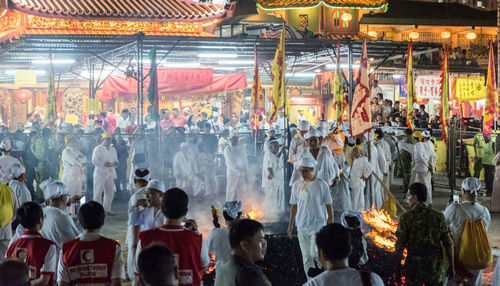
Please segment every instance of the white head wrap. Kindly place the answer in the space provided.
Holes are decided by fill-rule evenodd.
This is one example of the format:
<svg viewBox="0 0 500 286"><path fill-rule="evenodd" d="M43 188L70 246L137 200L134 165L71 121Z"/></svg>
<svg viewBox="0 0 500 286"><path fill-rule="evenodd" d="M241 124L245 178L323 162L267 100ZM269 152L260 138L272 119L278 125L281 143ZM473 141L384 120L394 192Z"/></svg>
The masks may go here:
<svg viewBox="0 0 500 286"><path fill-rule="evenodd" d="M185 107L181 110L185 113L189 113L190 112L190 108L189 107Z"/></svg>
<svg viewBox="0 0 500 286"><path fill-rule="evenodd" d="M464 179L461 186L463 190L468 192L471 193L476 193L480 190L481 186L481 184L480 180L474 177L469 177Z"/></svg>
<svg viewBox="0 0 500 286"><path fill-rule="evenodd" d="M166 188L163 182L160 181L156 179L150 180L146 188L149 189L153 189L161 192L164 193L166 192Z"/></svg>
<svg viewBox="0 0 500 286"><path fill-rule="evenodd" d="M422 134L422 136L426 138L430 138L431 136L430 132L426 130L427 131L423 131Z"/></svg>
<svg viewBox="0 0 500 286"><path fill-rule="evenodd" d="M20 164L14 164L10 167L10 171L12 178L17 178L21 176L26 171L24 166Z"/></svg>
<svg viewBox="0 0 500 286"><path fill-rule="evenodd" d="M395 130L395 135L396 137L403 136L405 135L403 131L401 130Z"/></svg>
<svg viewBox="0 0 500 286"><path fill-rule="evenodd" d="M12 147L11 142L9 139L3 139L0 143L0 149L5 150L7 152L11 151Z"/></svg>
<svg viewBox="0 0 500 286"><path fill-rule="evenodd" d="M398 126L397 122L393 121L391 123L392 128L393 127L397 127Z"/></svg>
<svg viewBox="0 0 500 286"><path fill-rule="evenodd" d="M151 176L149 172L146 176L142 177L136 175L134 171L134 179L139 180L144 180L149 182ZM146 171L148 169L144 168L140 168L142 169L137 169L135 170L140 170L142 172Z"/></svg>
<svg viewBox="0 0 500 286"><path fill-rule="evenodd" d="M350 210L347 210L343 212L341 216L341 223L345 228L349 229L353 229L362 228L363 224L363 215L359 212L354 211ZM359 222L359 227L354 227L349 225L345 218L348 217L356 217Z"/></svg>
<svg viewBox="0 0 500 286"><path fill-rule="evenodd" d="M318 122L317 127L318 129L323 128L325 128L326 129L328 125L327 121L323 120L322 120Z"/></svg>
<svg viewBox="0 0 500 286"><path fill-rule="evenodd" d="M330 124L329 129L331 131L335 130L336 127L337 129L337 122L333 120L332 120ZM342 131L344 130L342 129L341 129Z"/></svg>
<svg viewBox="0 0 500 286"><path fill-rule="evenodd" d="M317 162L314 158L307 156L302 158L301 158L298 165L299 167L301 166L305 167L314 168L316 166Z"/></svg>
<svg viewBox="0 0 500 286"><path fill-rule="evenodd" d="M317 129L311 129L313 130L309 130L304 136L305 139L308 139L314 137L319 137L321 136L321 132Z"/></svg>
<svg viewBox="0 0 500 286"><path fill-rule="evenodd" d="M321 135L319 136L326 138L328 135L328 129L327 131L326 127L322 127L318 128L318 129Z"/></svg>
<svg viewBox="0 0 500 286"><path fill-rule="evenodd" d="M223 212L226 212L231 218L235 219L239 216L237 215L242 212L242 202L240 201L228 201L230 202L226 202L223 209Z"/></svg>
<svg viewBox="0 0 500 286"><path fill-rule="evenodd" d="M25 126L23 127L27 128L31 128L33 125L33 123L29 121L25 124Z"/></svg>
<svg viewBox="0 0 500 286"><path fill-rule="evenodd" d="M184 149L182 148L188 148L189 147L188 143L184 142L183 141L180 145L180 148Z"/></svg>
<svg viewBox="0 0 500 286"><path fill-rule="evenodd" d="M356 139L352 137L348 137L347 139L349 144L356 144Z"/></svg>
<svg viewBox="0 0 500 286"><path fill-rule="evenodd" d="M303 120L299 122L298 126L298 130L302 131L306 131L309 130L311 125L310 124L307 120Z"/></svg>
<svg viewBox="0 0 500 286"><path fill-rule="evenodd" d="M44 189L42 189L43 191L45 201L46 200L56 198L58 198L64 195L69 195L67 186L63 183L60 181L53 181L49 183L48 183Z"/></svg>

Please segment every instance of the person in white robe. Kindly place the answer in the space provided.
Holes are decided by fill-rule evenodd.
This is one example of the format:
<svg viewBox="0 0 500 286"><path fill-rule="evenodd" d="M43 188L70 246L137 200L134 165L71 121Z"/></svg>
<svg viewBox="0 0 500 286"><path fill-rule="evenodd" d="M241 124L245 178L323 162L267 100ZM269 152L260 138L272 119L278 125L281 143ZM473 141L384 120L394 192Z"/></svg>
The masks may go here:
<svg viewBox="0 0 500 286"><path fill-rule="evenodd" d="M352 210L352 206L351 193L349 187L349 183L350 167L347 163L344 152L337 153L333 153L335 159L339 167L340 178L337 184L330 189L333 202L333 208L336 221L340 218L342 213L348 210Z"/></svg>
<svg viewBox="0 0 500 286"><path fill-rule="evenodd" d="M130 265L134 265L135 254L137 246L139 239L139 234L141 230L141 225L139 221L132 220L132 214L140 211L147 206L146 195L146 188L148 183L150 179L150 175L149 170L145 169L138 169L133 173L135 174L134 181L135 192L131 196L128 203L128 226L126 239L126 243L128 247L127 260L127 264L129 267L127 269L127 274L130 280L133 282L135 277L134 274L134 269Z"/></svg>
<svg viewBox="0 0 500 286"><path fill-rule="evenodd" d="M367 139L366 146L366 154L371 164L373 169L373 173L379 178L383 178L383 169L385 169L385 159L383 154L379 154L378 150L374 143L374 133L370 131L365 138ZM371 207L375 207L376 209L380 209L383 203L382 198L383 190L382 186L378 180L376 180L375 176L370 176L367 187L367 191L365 195L365 205L366 209L370 209Z"/></svg>
<svg viewBox="0 0 500 286"><path fill-rule="evenodd" d="M82 154L79 150L79 142L77 138L70 135L67 136L67 147L63 150L61 158L63 169L61 180L64 184L68 186L69 197L78 196L82 196L84 188L84 182L86 182L86 178L85 169L87 164L87 160L86 156ZM70 205L69 211L70 215L76 215L75 203Z"/></svg>
<svg viewBox="0 0 500 286"><path fill-rule="evenodd" d="M289 155L289 161L293 164L298 161L303 148L305 147L305 139L304 137L306 133L310 130L310 124L308 121L304 120L303 121L299 121L298 128L298 132L292 139L290 144Z"/></svg>
<svg viewBox="0 0 500 286"><path fill-rule="evenodd" d="M434 151L434 146L430 140L431 135L429 131L422 131L422 141L415 144L414 148L413 159L413 163L412 174L410 182L413 183L421 183L425 185L427 189L427 194L428 194L426 203L432 204L432 185L431 181L437 158L437 156Z"/></svg>
<svg viewBox="0 0 500 286"><path fill-rule="evenodd" d="M312 129L306 133L304 137L305 137L307 146L302 149L299 159L306 157L311 157L318 162L315 168L316 176L324 180L328 185L332 187L338 182L340 174L338 166L329 148L325 146L321 146L322 143L320 138L322 133L317 129ZM291 177L290 184L291 185L300 178L297 165L295 166Z"/></svg>
<svg viewBox="0 0 500 286"><path fill-rule="evenodd" d="M77 226L71 216L67 215L65 211L67 207L69 196L68 188L65 184L59 181L51 181L43 188L44 198L48 204L43 210L44 214L44 222L40 232L43 237L52 241L56 244L57 249L57 253L60 253L63 243L77 237L82 231L81 227Z"/></svg>
<svg viewBox="0 0 500 286"><path fill-rule="evenodd" d="M265 201L266 209L268 209L271 216L277 215L281 212L285 211L284 175L282 154L284 149L280 145L277 139L269 142L269 150L265 152L262 170L262 185L265 195Z"/></svg>
<svg viewBox="0 0 500 286"><path fill-rule="evenodd" d="M219 138L218 145L218 153L220 154L224 154L224 150L227 149L225 148L231 144L231 143L229 139L229 135L230 133L228 129L224 129L221 133L220 140Z"/></svg>
<svg viewBox="0 0 500 286"><path fill-rule="evenodd" d="M392 169L392 156L390 146L384 138L386 136L380 128L375 131L376 139L376 144L377 150L379 154L379 160L384 159L386 161L381 162L380 166L383 174L383 181L386 187L390 188L391 184L391 177L390 172ZM386 191L382 191L382 200L384 203L387 199Z"/></svg>
<svg viewBox="0 0 500 286"><path fill-rule="evenodd" d="M189 144L184 142L180 144L180 149L174 157L173 162L173 170L174 176L176 180L176 186L186 191L189 195L193 196L197 196L201 194L203 190L203 182L195 168L196 164L192 157L189 153L193 151Z"/></svg>
<svg viewBox="0 0 500 286"><path fill-rule="evenodd" d="M9 183L9 187L11 188L14 193L16 198L18 201L18 205L20 206L24 203L32 200L31 195L26 185L25 180L26 179L25 170L24 166L18 164L14 164L10 169L10 171L12 178Z"/></svg>
<svg viewBox="0 0 500 286"><path fill-rule="evenodd" d="M370 177L373 172L373 165L369 162L367 157L363 156L359 145L353 149L351 154L353 161L349 176L349 186L351 190L352 208L356 211L362 211L366 209L364 190L366 185L366 180Z"/></svg>
<svg viewBox="0 0 500 286"><path fill-rule="evenodd" d="M218 188L218 184L216 178L216 160L215 156L211 151L211 146L208 144L201 144L201 151L198 156L198 169L200 175L203 180L203 185L204 189L203 193L206 195L217 194L219 189Z"/></svg>
<svg viewBox="0 0 500 286"><path fill-rule="evenodd" d="M226 167L227 181L225 202L236 201L242 201L244 198L245 187L247 183L248 167L247 155L246 150L243 146L239 144L239 135L233 131L230 136L231 145L227 146L224 151L224 155Z"/></svg>
<svg viewBox="0 0 500 286"><path fill-rule="evenodd" d="M4 169L7 173L14 164L22 165L20 161L16 158L12 157L10 154L12 149L12 145L10 140L8 139L3 139L0 143L0 150L2 154L2 156L0 156L0 168Z"/></svg>
<svg viewBox="0 0 500 286"><path fill-rule="evenodd" d="M263 152L265 155L268 151L269 153L269 145L272 140L276 139L275 137L276 133L276 129L274 127L270 127L267 132L267 135L264 141L263 148Z"/></svg>
<svg viewBox="0 0 500 286"><path fill-rule="evenodd" d="M115 169L119 164L115 148L111 144L111 138L110 134L104 133L102 136L102 143L94 148L92 158L92 162L95 166L93 177L94 181L93 196L93 200L102 204L107 215L114 215L111 211L111 207L114 196L116 173ZM104 199L102 198L104 194Z"/></svg>
<svg viewBox="0 0 500 286"><path fill-rule="evenodd" d="M491 217L488 209L477 202L477 194L481 187L481 182L479 179L472 177L468 177L462 181L462 188L463 202L455 202L448 206L444 212L445 219L450 224L450 228L452 232L452 237L454 242L455 252L457 256L460 245L465 223L468 220L472 222L479 220L483 220L485 229L487 230L491 221ZM478 286L482 285L481 279L482 275L482 270L462 269L467 272L470 279L471 285ZM450 286L459 285L458 281L454 279L449 279L446 285Z"/></svg>
<svg viewBox="0 0 500 286"><path fill-rule="evenodd" d="M147 207L141 208L134 208L130 215L130 220L137 223L138 222L141 226L141 231L143 231L159 227L163 224L165 218L161 210L161 201L166 190L164 183L156 179L154 179L149 181L146 187L146 195Z"/></svg>
<svg viewBox="0 0 500 286"><path fill-rule="evenodd" d="M144 134L145 130L142 128L138 128L135 133L136 137L130 138L131 142L130 143L132 152L131 161L131 168L129 176L129 185L131 190L134 185L134 179L135 175L134 174L135 170L139 169L143 169L150 168L148 155L146 151L147 146Z"/></svg>

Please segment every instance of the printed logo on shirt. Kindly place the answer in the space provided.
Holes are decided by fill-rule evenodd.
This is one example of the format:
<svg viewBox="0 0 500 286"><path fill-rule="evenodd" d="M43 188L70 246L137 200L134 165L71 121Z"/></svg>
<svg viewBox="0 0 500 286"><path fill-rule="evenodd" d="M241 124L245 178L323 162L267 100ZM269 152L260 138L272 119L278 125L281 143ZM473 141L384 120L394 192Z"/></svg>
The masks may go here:
<svg viewBox="0 0 500 286"><path fill-rule="evenodd" d="M180 270L179 271L179 283L180 285L185 284L192 284L193 282L193 271L190 269L182 269Z"/></svg>
<svg viewBox="0 0 500 286"><path fill-rule="evenodd" d="M30 281L32 279L36 279L37 277L37 272L36 268L30 265L28 265L29 273L29 277Z"/></svg>
<svg viewBox="0 0 500 286"><path fill-rule="evenodd" d="M86 264L95 262L94 261L94 250L92 249L84 249L80 251L80 259L81 263Z"/></svg>
<svg viewBox="0 0 500 286"><path fill-rule="evenodd" d="M78 265L67 268L70 275L71 280L83 279L96 278L106 278L108 274L107 268L107 264L102 263L104 264L92 264Z"/></svg>
<svg viewBox="0 0 500 286"><path fill-rule="evenodd" d="M27 253L27 249L25 248L17 247L15 250L15 257L20 260L25 261Z"/></svg>

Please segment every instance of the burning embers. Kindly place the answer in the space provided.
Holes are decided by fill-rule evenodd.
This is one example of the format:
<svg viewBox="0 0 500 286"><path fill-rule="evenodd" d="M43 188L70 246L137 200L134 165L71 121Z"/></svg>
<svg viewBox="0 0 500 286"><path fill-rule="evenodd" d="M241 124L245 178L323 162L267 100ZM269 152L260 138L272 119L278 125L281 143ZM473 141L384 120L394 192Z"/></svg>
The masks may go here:
<svg viewBox="0 0 500 286"><path fill-rule="evenodd" d="M398 222L392 218L385 210L377 210L372 207L371 211L366 211L362 212L365 225L369 225L369 227L364 227L366 237L370 238L377 247L384 249L390 252L395 252L395 244L397 239L395 234L397 229Z"/></svg>
<svg viewBox="0 0 500 286"><path fill-rule="evenodd" d="M263 212L252 205L249 210L245 211L243 216L253 220L258 220L264 216Z"/></svg>

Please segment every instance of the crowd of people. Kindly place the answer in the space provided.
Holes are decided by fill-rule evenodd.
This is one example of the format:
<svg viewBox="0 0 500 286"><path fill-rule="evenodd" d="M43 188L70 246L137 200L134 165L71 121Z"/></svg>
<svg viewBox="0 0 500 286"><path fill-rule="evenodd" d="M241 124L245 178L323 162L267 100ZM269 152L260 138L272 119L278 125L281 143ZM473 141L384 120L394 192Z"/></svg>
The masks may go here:
<svg viewBox="0 0 500 286"><path fill-rule="evenodd" d="M215 285L272 285L256 263L263 260L266 250L264 227L260 222L243 217L242 209L252 192L262 194L265 217L277 220L289 215L287 236L298 239L304 272L309 277L305 285L384 285L378 274L360 270L368 260L366 242L361 231L363 220L362 211L383 208L394 197L390 191L394 175L403 178L405 197L412 208L400 217L397 233L395 265L401 265L404 249L408 250L403 271L396 267L395 272L405 274L406 285L456 285L467 279L481 286L481 261L475 264L454 264L455 260L464 262L463 250L474 244L462 235L473 226L485 234L490 222L489 210L476 201L482 183L476 178L468 178L462 183L463 197L452 200L444 213L432 209L433 179L437 157L424 105L416 116L422 131L416 131L378 122L361 139L349 136L350 124L323 120L313 126L306 120L300 120L286 131L278 124L269 128L255 163L249 160L244 118L239 125L224 124L216 111L196 122L186 108L181 115L179 110L162 110L158 122L145 118L146 124L137 126L132 112L125 110L114 120L112 110L84 129L61 123L57 131L47 127L37 130L38 123L34 121L26 132L2 133L0 167L0 258L14 258L1 264L0 285L71 285L120 285L126 277L135 285L201 285L204 271L211 263L209 253L215 256L216 274ZM128 199L127 259L123 261L120 243L99 234L107 216L111 216L115 193ZM188 201L220 194L223 199L222 215L226 226L222 226L214 209L214 228L204 241ZM374 110L376 117L405 121L396 104L386 101L386 106ZM488 161L499 167L500 155L493 158L489 151L489 137L485 136L481 154L485 170ZM485 186L496 202L500 194L488 189L500 190L489 180ZM220 165L225 172L223 184L215 178ZM450 266L445 270L442 261L444 253ZM260 172L251 172L251 164L258 165ZM249 180L250 174L258 174L259 180ZM284 134L290 134L292 140L287 144Z"/></svg>

